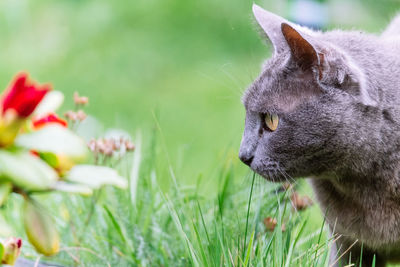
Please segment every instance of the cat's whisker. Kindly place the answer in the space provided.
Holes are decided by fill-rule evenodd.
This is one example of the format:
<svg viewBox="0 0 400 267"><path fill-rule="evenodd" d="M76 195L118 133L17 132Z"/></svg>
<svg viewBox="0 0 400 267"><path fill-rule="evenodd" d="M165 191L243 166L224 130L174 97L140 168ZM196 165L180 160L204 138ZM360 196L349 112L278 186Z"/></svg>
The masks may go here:
<svg viewBox="0 0 400 267"><path fill-rule="evenodd" d="M227 77L234 83L235 93L241 97L245 90L244 88L246 87L243 85L248 84L242 81L237 78L237 75L234 75L228 71L223 68L227 65L226 64L222 67L221 68L221 72L225 74L226 76ZM232 88L231 86L227 86L227 87Z"/></svg>
<svg viewBox="0 0 400 267"><path fill-rule="evenodd" d="M293 184L295 183L295 181L288 173L284 171L279 168L277 169L285 178L285 179L288 183ZM288 198L296 214L297 212L298 214L298 209L297 209L295 204L290 196ZM295 191L293 186L291 186L285 190L290 190L289 194L290 192L292 195ZM291 180L289 180L287 178L288 176Z"/></svg>
<svg viewBox="0 0 400 267"><path fill-rule="evenodd" d="M289 175L286 171L278 167L278 169L282 174L283 175L286 177L287 177L291 180L286 181L290 183L295 183L296 181L293 177Z"/></svg>
<svg viewBox="0 0 400 267"><path fill-rule="evenodd" d="M291 183L290 178L289 176L288 176L278 168L277 170L282 174L286 182Z"/></svg>
<svg viewBox="0 0 400 267"><path fill-rule="evenodd" d="M259 188L261 184L262 178L263 177L261 177L257 174L256 173L255 186L257 188Z"/></svg>

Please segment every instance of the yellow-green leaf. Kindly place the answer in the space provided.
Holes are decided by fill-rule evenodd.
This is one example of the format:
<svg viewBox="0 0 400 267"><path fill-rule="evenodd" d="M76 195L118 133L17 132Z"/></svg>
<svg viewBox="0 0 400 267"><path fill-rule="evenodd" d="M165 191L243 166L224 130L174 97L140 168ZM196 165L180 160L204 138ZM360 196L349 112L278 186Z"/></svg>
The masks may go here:
<svg viewBox="0 0 400 267"><path fill-rule="evenodd" d="M4 182L0 182L0 207L5 203L8 198L9 194L11 193L12 187L12 183L8 181L2 181Z"/></svg>

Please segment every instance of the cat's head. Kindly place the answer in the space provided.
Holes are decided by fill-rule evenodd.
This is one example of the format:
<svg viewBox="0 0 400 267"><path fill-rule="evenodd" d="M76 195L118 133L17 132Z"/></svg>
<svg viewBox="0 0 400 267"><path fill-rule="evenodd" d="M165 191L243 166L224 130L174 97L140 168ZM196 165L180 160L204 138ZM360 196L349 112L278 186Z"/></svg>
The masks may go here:
<svg viewBox="0 0 400 267"><path fill-rule="evenodd" d="M240 159L258 173L269 180L281 181L290 177L318 176L323 173L340 168L344 164L357 160L351 158L356 151L361 152L370 141L358 140L357 132L363 130L365 115L377 106L376 99L369 94L365 76L353 59L338 47L324 38L324 33L312 31L294 24L259 7L254 4L253 12L259 25L274 47L273 56L263 65L261 74L247 90L242 100L246 110L245 128L239 154ZM358 137L363 139L362 134Z"/></svg>

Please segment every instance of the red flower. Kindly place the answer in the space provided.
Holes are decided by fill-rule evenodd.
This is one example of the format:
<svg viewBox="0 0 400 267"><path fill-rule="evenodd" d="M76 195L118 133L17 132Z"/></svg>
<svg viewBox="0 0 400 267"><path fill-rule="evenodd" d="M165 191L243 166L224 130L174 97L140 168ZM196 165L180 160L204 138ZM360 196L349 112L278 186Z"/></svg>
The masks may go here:
<svg viewBox="0 0 400 267"><path fill-rule="evenodd" d="M1 101L3 115L7 110L11 109L15 110L18 116L24 118L28 117L32 113L43 98L50 89L51 89L49 85L39 85L32 83L27 80L28 76L26 73L21 73L16 76L8 91L3 97Z"/></svg>
<svg viewBox="0 0 400 267"><path fill-rule="evenodd" d="M36 157L40 157L40 154L36 151L32 150L28 151L30 152L30 154Z"/></svg>
<svg viewBox="0 0 400 267"><path fill-rule="evenodd" d="M36 129L40 128L46 125L51 123L55 123L60 125L64 127L68 127L66 126L68 125L66 121L58 117L56 114L52 113L44 117L37 119L36 119L31 123L33 123L33 127Z"/></svg>

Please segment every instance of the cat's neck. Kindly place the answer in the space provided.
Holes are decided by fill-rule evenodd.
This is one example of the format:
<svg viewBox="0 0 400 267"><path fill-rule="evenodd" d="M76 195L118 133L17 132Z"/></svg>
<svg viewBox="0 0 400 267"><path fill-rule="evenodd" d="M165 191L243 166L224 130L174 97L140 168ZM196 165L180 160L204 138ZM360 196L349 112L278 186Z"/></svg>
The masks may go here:
<svg viewBox="0 0 400 267"><path fill-rule="evenodd" d="M363 176L347 174L348 175L341 175L336 173L334 174L329 174L325 176L312 178L310 181L316 192L323 191L322 195L334 195L342 199L344 198L363 204L367 202L381 202L385 199L396 199L400 202L400 179L396 178L394 173L391 175L385 175L385 177L373 176Z"/></svg>
<svg viewBox="0 0 400 267"><path fill-rule="evenodd" d="M379 247L388 242L394 242L400 239L400 228L396 225L400 218L400 197L397 191L389 188L390 184L380 183L381 179L376 179L376 183L371 182L371 179L365 178L364 182L354 178L345 180L330 178L328 179L320 178L310 179L311 184L329 225L335 225L335 232L347 236L355 236L370 246Z"/></svg>

